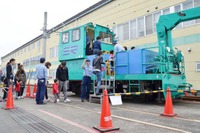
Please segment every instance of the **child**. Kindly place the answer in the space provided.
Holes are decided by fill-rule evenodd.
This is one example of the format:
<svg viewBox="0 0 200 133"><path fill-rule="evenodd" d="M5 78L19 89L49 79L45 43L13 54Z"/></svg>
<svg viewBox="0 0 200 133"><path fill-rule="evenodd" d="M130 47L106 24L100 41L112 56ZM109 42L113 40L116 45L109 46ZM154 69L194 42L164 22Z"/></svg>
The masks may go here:
<svg viewBox="0 0 200 133"><path fill-rule="evenodd" d="M21 90L20 85L22 82L22 80L17 80L19 81L16 81L15 89L16 93L16 99L20 99L21 98L20 95L20 88Z"/></svg>
<svg viewBox="0 0 200 133"><path fill-rule="evenodd" d="M114 76L114 51L112 50L110 50L110 58L109 59L111 66L110 71L111 69L111 76Z"/></svg>
<svg viewBox="0 0 200 133"><path fill-rule="evenodd" d="M53 94L55 99L54 103L60 102L59 101L59 93L58 84L58 80L56 79L55 78L54 83L52 86L53 90L52 91Z"/></svg>
<svg viewBox="0 0 200 133"><path fill-rule="evenodd" d="M114 51L112 50L110 50L110 56L109 60L111 64L111 67L115 66L114 65Z"/></svg>

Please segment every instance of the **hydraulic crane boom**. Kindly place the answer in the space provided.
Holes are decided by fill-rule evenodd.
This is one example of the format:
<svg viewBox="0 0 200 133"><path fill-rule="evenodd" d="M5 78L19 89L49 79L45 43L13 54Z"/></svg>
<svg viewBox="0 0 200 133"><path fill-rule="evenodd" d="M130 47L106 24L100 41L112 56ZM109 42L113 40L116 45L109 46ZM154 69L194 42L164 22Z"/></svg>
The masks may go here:
<svg viewBox="0 0 200 133"><path fill-rule="evenodd" d="M160 16L159 20L156 26L157 32L158 41L159 49L159 61L167 65L160 65L159 68L160 72L170 73L174 73L178 74L183 73L185 72L181 72L179 68L180 68L180 63L183 62L183 57L180 51L179 50L176 54L175 51L173 49L172 39L172 35L171 31L180 23L186 21L187 21L195 19L200 18L200 7L195 7L197 8L194 8L171 14L165 15Z"/></svg>

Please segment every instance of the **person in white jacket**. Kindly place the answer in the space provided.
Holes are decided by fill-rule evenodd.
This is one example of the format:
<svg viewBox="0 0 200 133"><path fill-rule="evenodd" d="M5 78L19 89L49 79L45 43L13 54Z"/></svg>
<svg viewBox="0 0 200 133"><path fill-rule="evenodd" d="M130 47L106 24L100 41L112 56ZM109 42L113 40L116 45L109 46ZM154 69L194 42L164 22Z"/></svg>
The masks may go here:
<svg viewBox="0 0 200 133"><path fill-rule="evenodd" d="M47 69L47 82L45 96L46 100L49 101L50 100L48 96L48 91L47 86L48 88L48 82L49 84L48 80L51 78L49 74L49 70L51 66L51 63L50 62L46 62L45 65Z"/></svg>

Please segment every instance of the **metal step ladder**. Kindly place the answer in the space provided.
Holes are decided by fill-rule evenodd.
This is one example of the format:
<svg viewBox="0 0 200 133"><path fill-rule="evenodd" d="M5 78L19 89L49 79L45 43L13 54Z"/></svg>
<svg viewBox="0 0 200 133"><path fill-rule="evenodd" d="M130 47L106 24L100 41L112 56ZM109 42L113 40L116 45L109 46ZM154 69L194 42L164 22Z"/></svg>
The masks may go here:
<svg viewBox="0 0 200 133"><path fill-rule="evenodd" d="M115 75L111 76L109 76L105 74L105 76L101 81L100 92L102 91L103 94L104 89L107 89L109 94L110 92L115 93ZM93 83L94 93L90 95L90 102L93 103L100 103L101 105L102 101L103 95L97 95L95 94L97 86L95 84L96 79L95 81L94 79Z"/></svg>

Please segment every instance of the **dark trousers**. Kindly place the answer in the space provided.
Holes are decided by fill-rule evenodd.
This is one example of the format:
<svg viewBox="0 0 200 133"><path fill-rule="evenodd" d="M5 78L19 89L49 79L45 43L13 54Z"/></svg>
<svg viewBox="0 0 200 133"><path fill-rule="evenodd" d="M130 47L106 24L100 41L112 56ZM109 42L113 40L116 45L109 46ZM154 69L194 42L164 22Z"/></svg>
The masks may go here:
<svg viewBox="0 0 200 133"><path fill-rule="evenodd" d="M24 90L25 87L21 87L20 90L20 96L23 96Z"/></svg>
<svg viewBox="0 0 200 133"><path fill-rule="evenodd" d="M91 85L91 78L88 76L84 76L82 81L81 94L81 99L85 99L89 100L90 89Z"/></svg>
<svg viewBox="0 0 200 133"><path fill-rule="evenodd" d="M46 85L46 89L45 94L46 99L48 99L48 90Z"/></svg>
<svg viewBox="0 0 200 133"><path fill-rule="evenodd" d="M7 88L3 88L6 90L3 90L4 94L3 95L3 99L4 101L7 97L7 93L9 89Z"/></svg>
<svg viewBox="0 0 200 133"><path fill-rule="evenodd" d="M38 79L37 89L36 96L36 103L38 104L42 104L44 99L44 97L46 90L45 79Z"/></svg>

